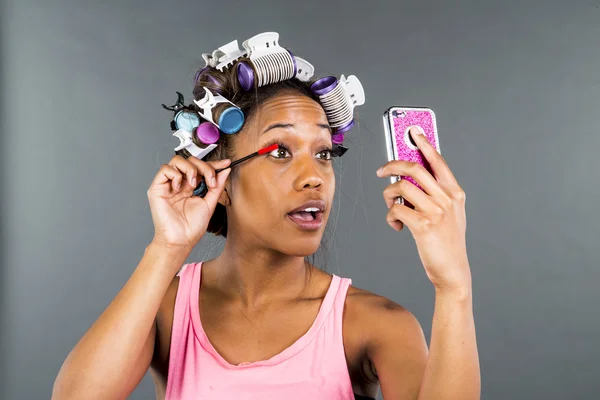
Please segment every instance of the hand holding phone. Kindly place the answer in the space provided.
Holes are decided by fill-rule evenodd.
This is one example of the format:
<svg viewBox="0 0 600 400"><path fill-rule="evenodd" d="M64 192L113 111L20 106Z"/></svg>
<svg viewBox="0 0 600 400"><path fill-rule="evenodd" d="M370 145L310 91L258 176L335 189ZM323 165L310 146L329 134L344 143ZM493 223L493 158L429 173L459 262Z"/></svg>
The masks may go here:
<svg viewBox="0 0 600 400"><path fill-rule="evenodd" d="M384 129L386 140L386 145L388 157L388 161L397 160L415 162L421 164L430 172L432 172L431 168L429 164L415 144L411 136L410 131L411 127L417 127L425 136L432 145L440 152L435 113L430 108L406 107L395 106L390 108L383 114ZM406 179L422 189L418 183L411 177L407 176L391 177L391 182L394 183L401 179ZM411 204L400 197L398 202L413 208Z"/></svg>

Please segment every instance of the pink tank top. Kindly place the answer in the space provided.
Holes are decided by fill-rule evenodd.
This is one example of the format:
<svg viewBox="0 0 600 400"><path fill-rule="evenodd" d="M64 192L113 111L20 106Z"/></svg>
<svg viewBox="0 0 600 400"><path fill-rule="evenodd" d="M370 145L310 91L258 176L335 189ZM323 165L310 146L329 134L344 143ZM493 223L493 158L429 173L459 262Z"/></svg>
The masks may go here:
<svg viewBox="0 0 600 400"><path fill-rule="evenodd" d="M170 351L169 369L165 400L238 399L333 400L353 400L354 396L345 356L342 333L342 316L346 294L352 279L334 276L316 318L307 332L286 349L268 360L232 365L220 356L209 341L202 327L199 312L199 295L202 263L185 264L179 274L180 279L175 305Z"/></svg>

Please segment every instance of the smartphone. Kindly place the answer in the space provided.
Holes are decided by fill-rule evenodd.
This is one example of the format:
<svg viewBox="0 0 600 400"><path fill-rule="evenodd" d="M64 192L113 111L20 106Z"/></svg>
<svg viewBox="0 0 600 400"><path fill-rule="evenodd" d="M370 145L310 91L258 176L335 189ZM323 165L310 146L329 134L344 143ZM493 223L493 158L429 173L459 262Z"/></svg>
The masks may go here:
<svg viewBox="0 0 600 400"><path fill-rule="evenodd" d="M397 160L416 162L422 165L431 173L433 173L429 164L415 144L409 132L411 127L416 126L426 137L433 146L440 152L440 150L435 113L430 108L418 107L408 107L392 106L384 113L383 118L386 147L387 149L388 161ZM391 177L391 184L403 179L407 179L418 187L422 189L420 185L411 177L407 176L400 176L396 177ZM415 207L400 196L396 202L406 205L411 208Z"/></svg>

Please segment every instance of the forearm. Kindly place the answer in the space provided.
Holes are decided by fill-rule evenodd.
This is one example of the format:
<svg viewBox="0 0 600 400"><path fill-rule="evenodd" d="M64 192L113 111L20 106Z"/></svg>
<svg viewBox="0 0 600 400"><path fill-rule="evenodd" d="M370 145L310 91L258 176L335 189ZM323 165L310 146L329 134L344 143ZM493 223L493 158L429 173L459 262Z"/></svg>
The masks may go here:
<svg viewBox="0 0 600 400"><path fill-rule="evenodd" d="M120 393L121 389L129 385L128 381L140 367L140 358L150 336L154 334L154 321L160 305L168 287L173 278L168 271L177 270L177 265L181 266L189 253L185 252L168 251L161 247L151 244L146 249L143 257L131 277L113 300L76 345L63 364L55 383L55 395L60 398L56 393L78 393L85 392L93 398L92 393Z"/></svg>
<svg viewBox="0 0 600 400"><path fill-rule="evenodd" d="M464 400L479 399L481 383L479 361L472 304L472 297L471 288L460 293L452 292L436 291L436 296L429 356L418 399L425 400L463 399Z"/></svg>

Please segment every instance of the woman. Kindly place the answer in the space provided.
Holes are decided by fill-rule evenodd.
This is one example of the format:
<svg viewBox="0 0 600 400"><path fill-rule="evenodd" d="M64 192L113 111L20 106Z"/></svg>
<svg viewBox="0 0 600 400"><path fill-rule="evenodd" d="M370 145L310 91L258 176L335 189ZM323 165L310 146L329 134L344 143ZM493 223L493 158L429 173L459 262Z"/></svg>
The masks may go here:
<svg viewBox="0 0 600 400"><path fill-rule="evenodd" d="M129 281L66 358L54 385L53 399L126 399L150 367L159 399L332 399L375 398L379 385L385 399L478 399L480 390L479 366L472 309L471 278L465 243L465 196L444 160L417 130L410 130L414 140L431 164L435 177L417 164L398 161L388 163L376 172L378 177L411 175L425 191L404 180L386 187L383 194L389 210L385 220L398 232L405 224L413 234L425 271L437 291L429 352L419 323L409 311L388 299L350 285L350 281L322 271L304 259L318 250L334 197L335 180L332 162L332 132L326 113L306 82L290 79L248 91L241 90L233 67L221 72L210 67L204 70L194 89L197 100L205 88L224 95L242 110L246 118L242 130L233 135L221 135L216 149L203 160L178 155L161 167L147 191L156 233ZM223 252L214 259L181 267L193 248L207 231L227 238ZM270 144L279 144L277 150L216 174L215 170ZM207 180L209 191L204 198L192 195L201 178ZM401 195L417 207L413 210L393 201Z"/></svg>

